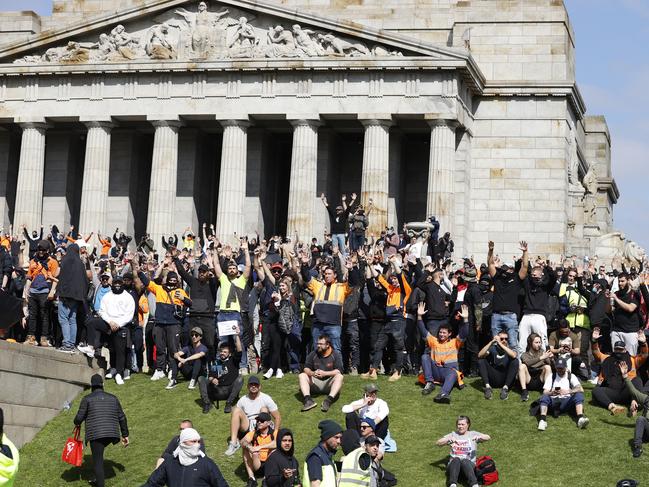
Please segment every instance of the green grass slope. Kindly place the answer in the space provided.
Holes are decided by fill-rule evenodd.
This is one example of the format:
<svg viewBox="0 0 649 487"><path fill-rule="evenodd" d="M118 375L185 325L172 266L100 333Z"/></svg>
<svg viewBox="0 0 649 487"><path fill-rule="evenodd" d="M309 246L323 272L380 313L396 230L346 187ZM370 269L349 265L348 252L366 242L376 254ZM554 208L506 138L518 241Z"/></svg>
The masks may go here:
<svg viewBox="0 0 649 487"><path fill-rule="evenodd" d="M460 414L470 415L474 429L491 435L493 441L480 445L479 454L493 455L500 473L502 487L546 486L601 487L615 486L618 479L632 478L649 484L649 453L638 459L632 459L629 445L635 421L624 416L613 417L603 409L587 403L585 411L591 421L587 430L579 430L570 417L549 418L548 431L538 432L536 420L528 414L529 403L521 403L519 395L513 392L507 401L499 401L496 390L492 401L483 400L480 380L469 380L466 389L452 392L452 405L433 404L432 396L422 397L411 376L391 385L383 376L378 382L382 396L390 406L391 433L398 443L398 453L386 454L385 467L394 472L402 486L445 486L444 466L449 449L435 446L433 441L454 429L455 417ZM107 391L117 394L128 417L131 445L127 448L117 445L108 448L106 454L107 486L128 487L142 485L150 474L157 458L177 429L180 419L190 418L205 440L208 454L218 465L231 486L243 486L246 478L240 453L230 458L224 456L229 429L229 415L224 414L222 408L203 416L198 399L198 390L187 391L187 382L181 382L175 390L164 390L166 381L153 382L140 373L120 388L108 380ZM92 475L89 447L84 450L84 464L79 469L63 463L60 458L64 442L72 431L72 420L84 393L73 402L71 410L63 412L45 426L35 439L21 450L20 469L16 487L85 486ZM317 408L301 414L296 376L288 375L280 380L263 381L262 389L276 400L282 414L282 425L292 429L296 439L296 456L300 462L318 440L317 422L330 417L344 425L342 405L361 396L363 380L348 376L340 399L326 415ZM530 400L538 399L538 393L532 393ZM588 390L586 396L589 403L591 395Z"/></svg>

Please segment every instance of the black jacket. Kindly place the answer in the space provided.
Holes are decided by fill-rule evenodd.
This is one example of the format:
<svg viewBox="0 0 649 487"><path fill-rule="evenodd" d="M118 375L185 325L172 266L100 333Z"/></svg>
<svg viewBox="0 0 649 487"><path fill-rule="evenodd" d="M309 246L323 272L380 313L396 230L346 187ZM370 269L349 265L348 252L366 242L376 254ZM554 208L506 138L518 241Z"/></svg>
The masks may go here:
<svg viewBox="0 0 649 487"><path fill-rule="evenodd" d="M166 457L165 461L153 472L143 487L229 487L216 464L209 457L201 457L194 463L188 466L181 465L177 457Z"/></svg>
<svg viewBox="0 0 649 487"><path fill-rule="evenodd" d="M299 465L295 457L291 452L287 455L278 448L271 453L266 461L264 469L265 477L265 482L267 487L291 487L299 482ZM283 474L284 469L294 469L295 473L293 477L285 478ZM278 434L278 443L281 437Z"/></svg>
<svg viewBox="0 0 649 487"><path fill-rule="evenodd" d="M425 299L427 312L425 316L425 320L442 320L448 318L448 311L445 302L448 297L449 297L440 285L431 280L427 282L428 273L425 273L416 285L426 294L426 299Z"/></svg>
<svg viewBox="0 0 649 487"><path fill-rule="evenodd" d="M113 444L119 442L120 437L126 437L130 434L128 432L127 420L120 403L116 396L105 392L102 388L97 388L82 399L77 414L74 419L74 424L78 426L85 421L85 439L86 443L93 440L107 438L113 440Z"/></svg>
<svg viewBox="0 0 649 487"><path fill-rule="evenodd" d="M218 285L218 281L214 278L208 278L205 282L201 282L198 278L186 271L180 259L174 258L174 262L180 276L187 284L191 288L190 295L192 302L190 310L191 316L214 317L216 289Z"/></svg>
<svg viewBox="0 0 649 487"><path fill-rule="evenodd" d="M79 256L79 248L77 244L72 244L67 247L67 252L61 261L60 272L58 278L59 283L57 289L60 297L82 301L86 299L88 288L88 282L85 267Z"/></svg>

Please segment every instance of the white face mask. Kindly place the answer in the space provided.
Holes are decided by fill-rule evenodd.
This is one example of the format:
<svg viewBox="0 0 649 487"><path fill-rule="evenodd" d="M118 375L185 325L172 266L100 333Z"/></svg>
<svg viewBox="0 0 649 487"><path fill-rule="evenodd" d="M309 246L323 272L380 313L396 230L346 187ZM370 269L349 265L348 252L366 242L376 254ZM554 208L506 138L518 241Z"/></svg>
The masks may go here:
<svg viewBox="0 0 649 487"><path fill-rule="evenodd" d="M174 457L178 457L180 463L184 466L192 465L197 461L199 457L202 457L206 455L200 450L200 443L195 443L190 445L186 445L181 442L178 446L173 453Z"/></svg>

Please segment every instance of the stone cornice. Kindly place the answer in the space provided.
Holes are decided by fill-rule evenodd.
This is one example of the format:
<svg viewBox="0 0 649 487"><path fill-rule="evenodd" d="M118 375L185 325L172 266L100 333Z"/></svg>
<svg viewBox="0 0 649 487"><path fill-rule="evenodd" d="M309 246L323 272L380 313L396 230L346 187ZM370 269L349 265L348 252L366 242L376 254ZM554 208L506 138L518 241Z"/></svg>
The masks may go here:
<svg viewBox="0 0 649 487"><path fill-rule="evenodd" d="M614 178L598 178L598 188L602 190L606 191L609 198L613 204L616 204L619 198L620 194L619 189L616 182Z"/></svg>

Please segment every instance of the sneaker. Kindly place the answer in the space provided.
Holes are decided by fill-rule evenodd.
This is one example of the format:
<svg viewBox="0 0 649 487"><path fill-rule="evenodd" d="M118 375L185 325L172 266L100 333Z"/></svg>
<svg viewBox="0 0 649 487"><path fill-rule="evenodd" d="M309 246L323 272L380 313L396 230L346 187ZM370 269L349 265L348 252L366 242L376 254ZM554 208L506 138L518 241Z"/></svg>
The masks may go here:
<svg viewBox="0 0 649 487"><path fill-rule="evenodd" d="M352 376L357 376L359 375L358 370L356 367L352 367L350 370L349 375Z"/></svg>
<svg viewBox="0 0 649 487"><path fill-rule="evenodd" d="M588 382L595 386L598 385L599 379L597 376L592 379L591 378Z"/></svg>
<svg viewBox="0 0 649 487"><path fill-rule="evenodd" d="M77 348L80 352L86 355L90 358L94 358L95 352L94 348L90 346L86 346L78 345Z"/></svg>
<svg viewBox="0 0 649 487"><path fill-rule="evenodd" d="M40 342L40 346L42 347L51 348L52 346L52 345L47 337L41 337Z"/></svg>
<svg viewBox="0 0 649 487"><path fill-rule="evenodd" d="M446 394L440 392L433 400L437 403L450 404L451 400L449 396Z"/></svg>
<svg viewBox="0 0 649 487"><path fill-rule="evenodd" d="M234 443L230 441L227 450L225 451L225 455L227 456L231 456L235 454L240 448L240 446L239 442Z"/></svg>
<svg viewBox="0 0 649 487"><path fill-rule="evenodd" d="M529 391L527 390L523 390L521 394L521 401L523 402L527 402L529 399Z"/></svg>
<svg viewBox="0 0 649 487"><path fill-rule="evenodd" d="M540 431L545 431L547 428L547 421L543 420L540 420L537 428Z"/></svg>
<svg viewBox="0 0 649 487"><path fill-rule="evenodd" d="M150 380L153 381L157 381L165 377L165 373L160 370L155 370L154 374L152 375Z"/></svg>
<svg viewBox="0 0 649 487"><path fill-rule="evenodd" d="M224 408L224 413L227 414L231 413L232 409L232 405L231 404L226 402L226 404Z"/></svg>
<svg viewBox="0 0 649 487"><path fill-rule="evenodd" d="M330 409L331 405L331 401L327 398L325 398L322 403L321 407L321 411L323 412L327 412Z"/></svg>
<svg viewBox="0 0 649 487"><path fill-rule="evenodd" d="M210 403L204 404L202 410L203 414L208 414L210 411L212 407L211 401Z"/></svg>
<svg viewBox="0 0 649 487"><path fill-rule="evenodd" d="M360 377L363 379L377 380L378 374L377 375L377 370L373 368L369 368L371 369L366 373L361 374Z"/></svg>
<svg viewBox="0 0 649 487"><path fill-rule="evenodd" d="M642 447L640 446L635 446L635 444L632 448L632 454L633 458L638 458L642 455L643 451Z"/></svg>
<svg viewBox="0 0 649 487"><path fill-rule="evenodd" d="M258 485L257 480L254 478L249 478L248 483L247 481L246 487L257 487Z"/></svg>
<svg viewBox="0 0 649 487"><path fill-rule="evenodd" d="M449 484L449 487L457 487L457 484L456 483L453 483Z"/></svg>
<svg viewBox="0 0 649 487"><path fill-rule="evenodd" d="M28 335L24 343L26 345L37 346L38 344L34 335Z"/></svg>
<svg viewBox="0 0 649 487"><path fill-rule="evenodd" d="M245 376L249 375L249 372L247 367L241 367L239 370L239 374L243 376Z"/></svg>
<svg viewBox="0 0 649 487"><path fill-rule="evenodd" d="M170 368L167 373L167 377L170 381L172 378L172 371Z"/></svg>
<svg viewBox="0 0 649 487"><path fill-rule="evenodd" d="M268 369L268 370L263 376L264 379L269 379L273 376L274 370L271 368Z"/></svg>
<svg viewBox="0 0 649 487"><path fill-rule="evenodd" d="M317 403L312 399L307 399L309 400L305 401L301 410L303 412L307 411L317 406Z"/></svg>
<svg viewBox="0 0 649 487"><path fill-rule="evenodd" d="M164 388L168 390L175 388L177 385L177 381L173 379L170 379L167 386Z"/></svg>
<svg viewBox="0 0 649 487"><path fill-rule="evenodd" d="M130 380L131 376L131 370L125 368L123 378L125 380Z"/></svg>
<svg viewBox="0 0 649 487"><path fill-rule="evenodd" d="M398 381L401 377L401 373L399 371L395 370L388 380L390 382L394 382Z"/></svg>
<svg viewBox="0 0 649 487"><path fill-rule="evenodd" d="M105 376L106 379L112 379L116 374L116 369L112 368L110 368L108 372Z"/></svg>
<svg viewBox="0 0 649 487"><path fill-rule="evenodd" d="M435 388L435 384L432 382L427 382L424 388L422 389L421 394L423 395L427 395L431 394L434 390Z"/></svg>
<svg viewBox="0 0 649 487"><path fill-rule="evenodd" d="M578 420L577 424L578 428L583 429L585 429L589 423L589 419L587 417L583 416Z"/></svg>
<svg viewBox="0 0 649 487"><path fill-rule="evenodd" d="M509 395L509 391L508 388L502 388L500 394L500 400L507 400Z"/></svg>
<svg viewBox="0 0 649 487"><path fill-rule="evenodd" d="M275 376L276 378L280 379L284 377L284 374L281 369L277 369Z"/></svg>
<svg viewBox="0 0 649 487"><path fill-rule="evenodd" d="M188 387L189 390L194 390L196 387L196 381L193 379L191 379L189 384Z"/></svg>
<svg viewBox="0 0 649 487"><path fill-rule="evenodd" d="M115 377L115 381L117 385L124 385L124 381L121 375L120 374L116 374Z"/></svg>
<svg viewBox="0 0 649 487"><path fill-rule="evenodd" d="M484 397L487 401L488 400L492 399L493 392L491 387L486 387L484 391Z"/></svg>

